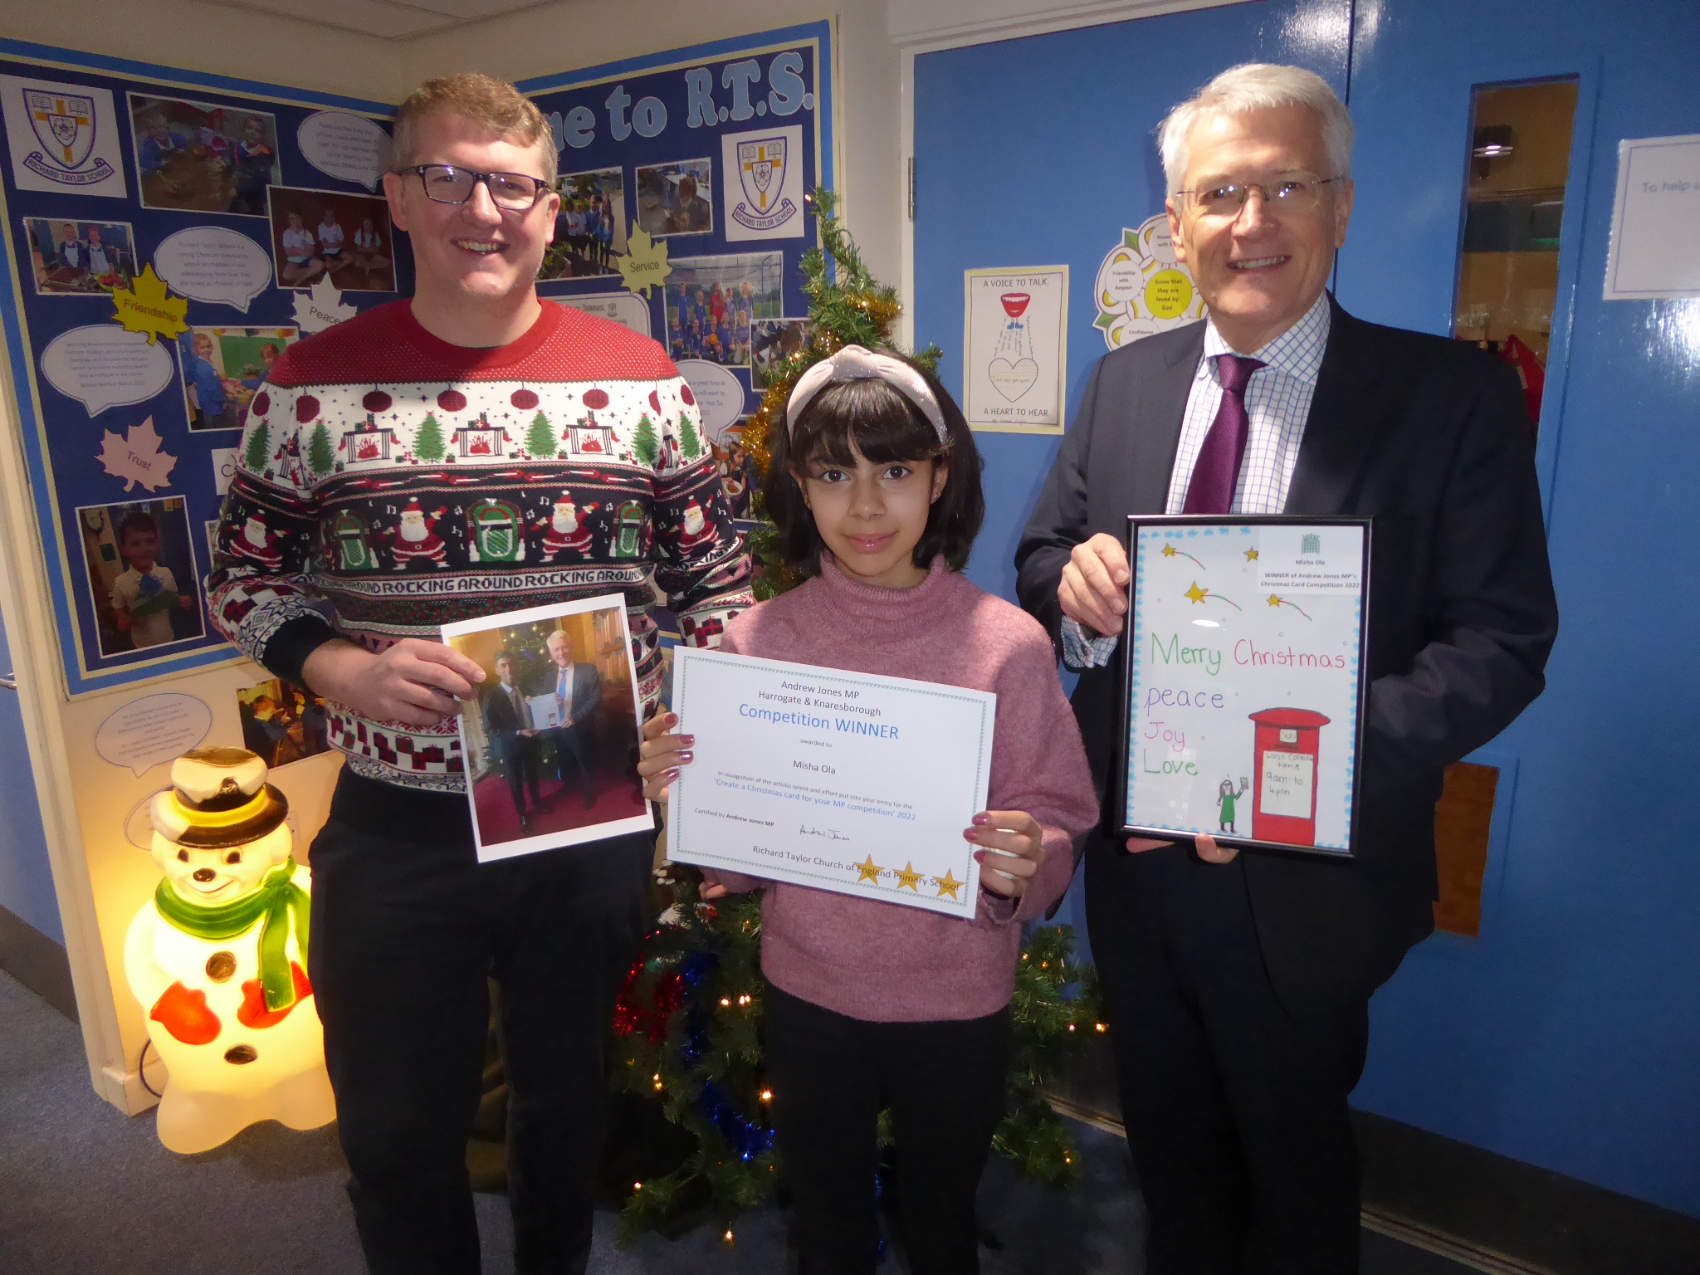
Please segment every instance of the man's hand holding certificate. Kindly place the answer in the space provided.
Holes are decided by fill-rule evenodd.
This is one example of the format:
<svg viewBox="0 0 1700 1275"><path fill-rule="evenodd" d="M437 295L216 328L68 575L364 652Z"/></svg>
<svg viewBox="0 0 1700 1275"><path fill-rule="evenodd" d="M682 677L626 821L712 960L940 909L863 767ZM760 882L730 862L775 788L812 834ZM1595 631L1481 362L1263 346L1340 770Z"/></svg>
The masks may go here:
<svg viewBox="0 0 1700 1275"><path fill-rule="evenodd" d="M678 861L906 904L969 918L977 908L980 866L964 831L985 808L996 696L956 687L682 648L675 653L674 709L692 739L688 752L672 752L679 761L670 796L669 856ZM1010 835L986 829L986 841Z"/></svg>

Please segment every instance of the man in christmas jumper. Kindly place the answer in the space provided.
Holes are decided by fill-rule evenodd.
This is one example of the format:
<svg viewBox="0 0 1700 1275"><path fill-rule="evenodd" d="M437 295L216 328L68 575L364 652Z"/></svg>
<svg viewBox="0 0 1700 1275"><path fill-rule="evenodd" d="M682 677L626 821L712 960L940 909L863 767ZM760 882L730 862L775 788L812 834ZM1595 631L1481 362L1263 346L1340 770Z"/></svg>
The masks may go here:
<svg viewBox="0 0 1700 1275"><path fill-rule="evenodd" d="M749 559L725 509L711 461L647 464L631 441L644 412L674 419L692 402L681 378L654 341L536 297L533 282L554 228L556 157L547 123L511 86L475 74L428 81L399 108L385 192L395 227L412 236L416 292L287 349L250 407L241 464L227 497L209 589L216 625L251 657L327 700L330 741L347 756L325 826L310 851L316 886L309 957L362 1247L374 1272L477 1271L480 1251L463 1155L480 1090L488 973L499 981L509 1103L509 1188L519 1272L583 1271L589 1254L604 1028L643 929L650 837L628 837L481 865L476 862L455 718L485 675L472 660L437 641L441 623L619 590L628 596L635 674L649 712L662 680L657 634L648 614L651 575L696 641L707 644L748 600ZM529 527L566 491L581 509L597 504L592 551L564 563L531 551L518 563L473 556L473 510L494 500L516 508ZM611 443L598 455L526 452L527 426L540 412L556 423L584 416L589 396ZM637 503L656 529L649 557L621 554L608 510ZM354 521L371 530L380 570L339 570L334 527ZM405 511L442 509L429 533L443 542L444 561L407 553ZM690 502L701 504L720 534L688 550L677 541ZM360 456L351 435L369 417L396 440L388 455ZM463 453L455 431L482 419L500 434L500 447ZM282 558L274 568L242 548L250 519L263 525ZM280 439L295 437L307 463L288 473L265 466Z"/></svg>

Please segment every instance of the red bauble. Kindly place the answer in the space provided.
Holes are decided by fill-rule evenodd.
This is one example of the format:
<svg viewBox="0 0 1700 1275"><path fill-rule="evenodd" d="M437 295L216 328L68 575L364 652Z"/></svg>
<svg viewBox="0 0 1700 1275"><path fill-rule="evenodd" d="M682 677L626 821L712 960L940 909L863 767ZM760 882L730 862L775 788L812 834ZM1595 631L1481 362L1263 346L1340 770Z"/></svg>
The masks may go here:
<svg viewBox="0 0 1700 1275"><path fill-rule="evenodd" d="M610 401L609 395L601 389L594 388L585 392L582 400L585 406L593 410L597 410L607 407Z"/></svg>
<svg viewBox="0 0 1700 1275"><path fill-rule="evenodd" d="M314 420L318 415L320 408L319 400L311 395L302 395L296 401L296 415L298 423L305 424Z"/></svg>
<svg viewBox="0 0 1700 1275"><path fill-rule="evenodd" d="M438 406L446 412L457 413L463 410L467 404L466 396L457 390L447 389L438 395L436 401Z"/></svg>

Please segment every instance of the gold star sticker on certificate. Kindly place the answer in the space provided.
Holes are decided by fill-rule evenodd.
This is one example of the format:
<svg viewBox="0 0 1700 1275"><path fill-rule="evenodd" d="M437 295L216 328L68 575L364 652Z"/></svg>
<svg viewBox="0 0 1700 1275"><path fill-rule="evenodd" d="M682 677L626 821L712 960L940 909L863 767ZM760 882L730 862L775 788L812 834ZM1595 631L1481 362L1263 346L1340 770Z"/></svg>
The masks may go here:
<svg viewBox="0 0 1700 1275"><path fill-rule="evenodd" d="M922 874L913 870L911 862L906 861L905 868L897 873L899 888L909 888L918 894L918 882Z"/></svg>
<svg viewBox="0 0 1700 1275"><path fill-rule="evenodd" d="M863 881L876 882L882 869L874 863L870 854L863 863L857 866L858 874L858 883Z"/></svg>
<svg viewBox="0 0 1700 1275"><path fill-rule="evenodd" d="M945 876L941 878L935 878L939 893L937 897L944 898L947 894L953 899L959 898L958 893L964 883L955 880L951 872L947 869Z"/></svg>
<svg viewBox="0 0 1700 1275"><path fill-rule="evenodd" d="M1176 550L1172 544L1165 544L1162 550L1162 556L1167 557L1172 557L1176 555Z"/></svg>
<svg viewBox="0 0 1700 1275"><path fill-rule="evenodd" d="M1259 557L1259 553L1256 548L1252 548L1245 551L1245 556L1248 561L1256 561Z"/></svg>
<svg viewBox="0 0 1700 1275"><path fill-rule="evenodd" d="M1196 604L1201 604L1208 595L1195 581L1189 590L1183 595Z"/></svg>
<svg viewBox="0 0 1700 1275"><path fill-rule="evenodd" d="M1267 600L1268 607L1275 608L1282 605L1282 599L1277 595L1271 594Z"/></svg>

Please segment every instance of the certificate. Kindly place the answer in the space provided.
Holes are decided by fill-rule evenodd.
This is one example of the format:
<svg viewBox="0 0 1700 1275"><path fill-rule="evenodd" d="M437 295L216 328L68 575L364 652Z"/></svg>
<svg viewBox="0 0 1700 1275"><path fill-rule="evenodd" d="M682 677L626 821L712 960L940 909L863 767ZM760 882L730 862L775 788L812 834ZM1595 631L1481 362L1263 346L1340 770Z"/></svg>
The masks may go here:
<svg viewBox="0 0 1700 1275"><path fill-rule="evenodd" d="M977 908L980 869L962 832L986 803L996 699L990 692L679 647L675 652L673 707L684 731L695 736L693 763L682 767L669 800L669 855L671 859L972 918Z"/></svg>
<svg viewBox="0 0 1700 1275"><path fill-rule="evenodd" d="M1129 517L1128 637L1124 644L1123 829L1129 834L1164 838L1205 833L1228 845L1351 855L1365 691L1363 664L1369 582L1370 526L1365 519L1137 517Z"/></svg>

